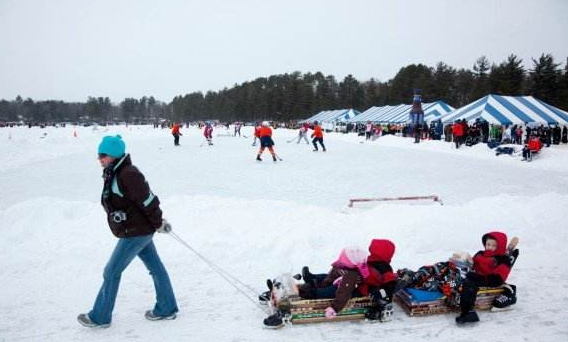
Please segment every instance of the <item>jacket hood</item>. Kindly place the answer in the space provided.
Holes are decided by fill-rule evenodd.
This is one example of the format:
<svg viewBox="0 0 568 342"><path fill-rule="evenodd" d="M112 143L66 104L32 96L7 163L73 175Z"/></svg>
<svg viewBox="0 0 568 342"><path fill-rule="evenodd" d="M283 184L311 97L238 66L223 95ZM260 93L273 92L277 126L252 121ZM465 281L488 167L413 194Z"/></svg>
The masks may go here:
<svg viewBox="0 0 568 342"><path fill-rule="evenodd" d="M483 235L482 239L482 243L485 248L486 239L491 238L497 241L497 247L496 250L491 254L498 255L502 255L506 254L507 239L507 235L504 233L496 231L492 232L490 232ZM485 251L486 254L489 251Z"/></svg>
<svg viewBox="0 0 568 342"><path fill-rule="evenodd" d="M367 256L365 251L358 248L344 248L341 252L338 258L332 265L334 267L357 269L365 279L369 276L369 272L367 264Z"/></svg>
<svg viewBox="0 0 568 342"><path fill-rule="evenodd" d="M368 257L368 261L371 262L375 261L382 262L390 263L395 251L395 247L394 243L387 239L373 239L369 247L370 256Z"/></svg>

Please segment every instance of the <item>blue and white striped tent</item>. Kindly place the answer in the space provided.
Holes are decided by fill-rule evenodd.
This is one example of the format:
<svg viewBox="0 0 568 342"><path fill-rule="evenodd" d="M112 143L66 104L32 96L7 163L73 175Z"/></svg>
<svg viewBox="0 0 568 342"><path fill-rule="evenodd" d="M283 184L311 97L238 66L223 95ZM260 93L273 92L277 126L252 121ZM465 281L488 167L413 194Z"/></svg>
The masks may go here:
<svg viewBox="0 0 568 342"><path fill-rule="evenodd" d="M472 103L458 109L442 117L442 121L445 123L453 122L459 119L464 119L469 122L474 121L479 118L484 120L491 124L507 125L520 124L557 124L564 125L568 124L568 113L531 96L504 96L490 94Z"/></svg>
<svg viewBox="0 0 568 342"><path fill-rule="evenodd" d="M409 121L409 115L412 105L401 104L397 106L390 106L372 107L349 121L351 123L362 123L366 122L383 123L405 123ZM423 103L422 106L424 113L424 121L429 122L440 118L455 109L442 101L437 101L430 103Z"/></svg>
<svg viewBox="0 0 568 342"><path fill-rule="evenodd" d="M356 110L352 109L341 109L339 110L334 110L322 111L305 120L300 121L300 123L307 122L312 122L317 121L321 123L330 123L345 122L361 113Z"/></svg>

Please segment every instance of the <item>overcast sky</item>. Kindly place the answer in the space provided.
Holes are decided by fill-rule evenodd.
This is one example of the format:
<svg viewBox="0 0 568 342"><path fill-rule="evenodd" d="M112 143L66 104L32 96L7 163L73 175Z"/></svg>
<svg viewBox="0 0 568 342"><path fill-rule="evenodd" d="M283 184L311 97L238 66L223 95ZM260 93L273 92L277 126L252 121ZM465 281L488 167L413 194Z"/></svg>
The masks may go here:
<svg viewBox="0 0 568 342"><path fill-rule="evenodd" d="M511 52L523 59L526 67L532 67L531 57L537 58L543 53L550 53L564 66L568 53L568 0L369 0L365 1L353 0L232 0L160 0L0 0L0 98L31 97L35 100L58 99L69 101L85 101L88 96L108 96L116 103L127 97L150 95L167 102L177 95L195 91L217 90L260 77L296 71L329 73L340 79L351 73L361 81L373 78L385 81L393 77L400 68L411 63L424 63L431 66L441 60L454 67L471 68L477 58L484 54L492 62L501 63Z"/></svg>

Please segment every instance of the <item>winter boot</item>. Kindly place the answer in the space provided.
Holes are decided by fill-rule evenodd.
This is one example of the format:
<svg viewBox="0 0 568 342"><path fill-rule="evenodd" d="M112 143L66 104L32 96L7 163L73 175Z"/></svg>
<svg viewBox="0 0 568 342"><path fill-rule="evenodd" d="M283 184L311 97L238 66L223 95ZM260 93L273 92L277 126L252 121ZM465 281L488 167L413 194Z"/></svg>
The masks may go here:
<svg viewBox="0 0 568 342"><path fill-rule="evenodd" d="M318 149L316 148L312 151L317 152L318 152Z"/></svg>
<svg viewBox="0 0 568 342"><path fill-rule="evenodd" d="M474 311L470 311L470 312L461 314L455 319L457 324L461 324L478 322L479 320L479 318L476 312Z"/></svg>
<svg viewBox="0 0 568 342"><path fill-rule="evenodd" d="M315 276L310 272L308 267L306 266L305 265L302 269L302 277L305 283L309 285L314 287L317 285L316 282Z"/></svg>
<svg viewBox="0 0 568 342"><path fill-rule="evenodd" d="M503 309L507 307L516 303L516 285L504 284L503 287L503 293L494 299L492 303L493 307L499 309Z"/></svg>
<svg viewBox="0 0 568 342"><path fill-rule="evenodd" d="M172 320L176 318L177 317L175 312L169 315L165 316L159 316L154 314L153 310L147 310L145 313L144 317L149 320L151 321L166 320Z"/></svg>
<svg viewBox="0 0 568 342"><path fill-rule="evenodd" d="M277 162L277 159L276 155L273 154L272 157L274 162Z"/></svg>
<svg viewBox="0 0 568 342"><path fill-rule="evenodd" d="M257 155L256 160L258 161L262 161L261 157L259 156L261 155Z"/></svg>
<svg viewBox="0 0 568 342"><path fill-rule="evenodd" d="M77 318L78 322L82 325L86 327L93 328L108 328L110 325L110 323L106 324L98 324L92 321L89 316L88 314L79 314Z"/></svg>
<svg viewBox="0 0 568 342"><path fill-rule="evenodd" d="M278 312L268 317L263 320L264 326L271 329L276 329L280 328L284 326L284 324L281 313L279 312Z"/></svg>
<svg viewBox="0 0 568 342"><path fill-rule="evenodd" d="M366 318L371 321L375 321L386 322L392 320L393 310L393 304L387 300L383 299L378 299L375 306L370 308L368 312L365 315Z"/></svg>
<svg viewBox="0 0 568 342"><path fill-rule="evenodd" d="M271 291L266 291L259 295L258 300L259 298L259 303L263 305L267 305L271 298Z"/></svg>

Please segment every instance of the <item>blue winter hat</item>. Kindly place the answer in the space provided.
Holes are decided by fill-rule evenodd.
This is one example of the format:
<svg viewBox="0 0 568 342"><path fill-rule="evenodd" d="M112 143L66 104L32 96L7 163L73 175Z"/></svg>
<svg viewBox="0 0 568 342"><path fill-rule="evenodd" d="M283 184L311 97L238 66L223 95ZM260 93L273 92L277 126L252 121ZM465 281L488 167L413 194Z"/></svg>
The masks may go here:
<svg viewBox="0 0 568 342"><path fill-rule="evenodd" d="M120 135L114 136L105 136L102 140L98 147L98 154L105 154L112 157L117 158L121 157L125 152L125 144Z"/></svg>

